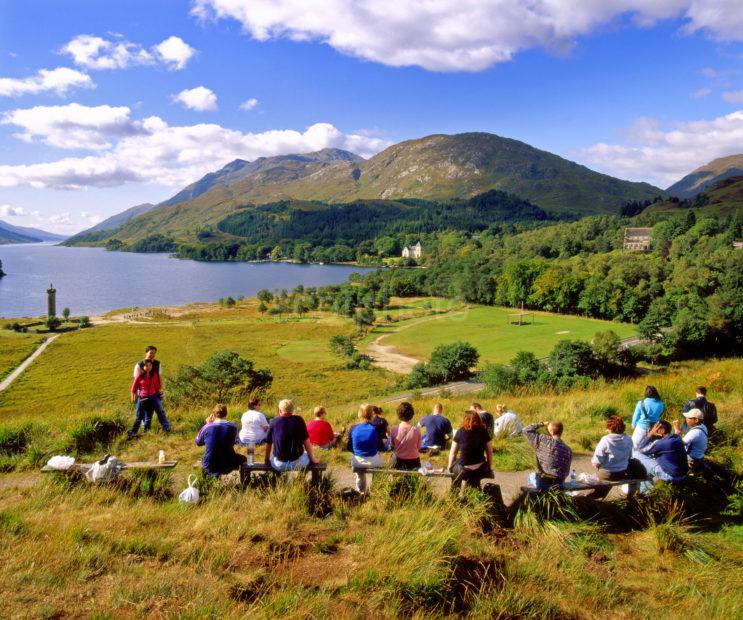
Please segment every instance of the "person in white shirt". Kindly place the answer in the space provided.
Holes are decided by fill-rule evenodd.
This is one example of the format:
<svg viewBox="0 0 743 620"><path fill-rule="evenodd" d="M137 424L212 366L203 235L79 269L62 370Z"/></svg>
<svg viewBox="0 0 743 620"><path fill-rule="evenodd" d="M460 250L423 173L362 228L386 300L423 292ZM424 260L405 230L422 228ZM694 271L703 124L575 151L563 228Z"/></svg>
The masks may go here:
<svg viewBox="0 0 743 620"><path fill-rule="evenodd" d="M269 426L266 416L258 410L261 404L260 400L256 398L249 401L248 410L241 416L241 429L239 433L239 442L245 445L251 443L258 445L265 443Z"/></svg>
<svg viewBox="0 0 743 620"><path fill-rule="evenodd" d="M502 404L497 404L495 409L496 413L494 424L493 438L502 438L514 436L520 436L523 429L523 426L518 417L512 410L508 409Z"/></svg>
<svg viewBox="0 0 743 620"><path fill-rule="evenodd" d="M708 444L708 431L706 426L703 422L704 414L700 409L694 408L687 412L683 413L687 423L683 426L679 424L678 420L674 420L674 433L681 435L687 452L689 464L692 471L697 471L703 468L703 462Z"/></svg>
<svg viewBox="0 0 743 620"><path fill-rule="evenodd" d="M625 434L625 424L622 418L615 415L608 418L605 423L606 433L601 439L595 449L591 462L597 468L598 478L603 481L616 481L628 478L635 478L644 479L648 475L640 462L632 458L633 448L633 443L631 438ZM594 490L588 497L595 499L602 499L608 495L610 487L606 487Z"/></svg>

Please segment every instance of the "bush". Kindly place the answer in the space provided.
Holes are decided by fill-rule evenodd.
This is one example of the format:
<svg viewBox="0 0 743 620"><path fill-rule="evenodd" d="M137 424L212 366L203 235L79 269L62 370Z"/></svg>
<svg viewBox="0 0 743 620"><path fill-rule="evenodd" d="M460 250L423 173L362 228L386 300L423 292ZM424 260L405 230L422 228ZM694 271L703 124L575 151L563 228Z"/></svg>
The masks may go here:
<svg viewBox="0 0 743 620"><path fill-rule="evenodd" d="M507 392L518 384L518 377L515 371L507 366L498 364L487 364L481 372L481 379L490 391L496 394Z"/></svg>
<svg viewBox="0 0 743 620"><path fill-rule="evenodd" d="M90 320L88 316L81 316L79 320L79 324L81 328L85 328L90 326L91 324Z"/></svg>
<svg viewBox="0 0 743 620"><path fill-rule="evenodd" d="M562 340L556 344L549 356L548 363L551 373L557 377L592 376L595 370L593 358L593 351L590 345L586 342L578 340Z"/></svg>
<svg viewBox="0 0 743 620"><path fill-rule="evenodd" d="M536 381L540 373L541 365L537 358L532 352L520 351L514 357L511 361L510 365L514 372L518 383L522 385L528 383L532 383Z"/></svg>
<svg viewBox="0 0 743 620"><path fill-rule="evenodd" d="M30 441L33 431L33 425L29 423L19 427L14 428L4 427L0 428L0 455L9 455L21 453L25 450Z"/></svg>
<svg viewBox="0 0 743 620"><path fill-rule="evenodd" d="M407 377L405 383L405 387L409 389L414 389L426 387L430 385L430 378L427 370L426 363L420 362L414 366L410 373Z"/></svg>
<svg viewBox="0 0 743 620"><path fill-rule="evenodd" d="M266 391L272 383L273 378L271 372L266 369L254 370L253 362L232 351L224 351L212 355L200 367L180 366L175 376L169 383L169 395L174 404L185 402L197 404L209 404L243 399Z"/></svg>
<svg viewBox="0 0 743 620"><path fill-rule="evenodd" d="M463 341L450 344L437 346L431 354L427 369L430 380L435 384L467 379L473 374L470 369L476 365L479 358L479 352L470 344Z"/></svg>
<svg viewBox="0 0 743 620"><path fill-rule="evenodd" d="M355 347L351 338L347 336L339 335L335 335L330 338L329 345L332 352L342 356L352 356L355 350Z"/></svg>
<svg viewBox="0 0 743 620"><path fill-rule="evenodd" d="M120 417L104 418L96 416L86 420L70 431L65 449L73 451L78 454L90 453L96 450L105 449L120 435L126 430L126 424Z"/></svg>

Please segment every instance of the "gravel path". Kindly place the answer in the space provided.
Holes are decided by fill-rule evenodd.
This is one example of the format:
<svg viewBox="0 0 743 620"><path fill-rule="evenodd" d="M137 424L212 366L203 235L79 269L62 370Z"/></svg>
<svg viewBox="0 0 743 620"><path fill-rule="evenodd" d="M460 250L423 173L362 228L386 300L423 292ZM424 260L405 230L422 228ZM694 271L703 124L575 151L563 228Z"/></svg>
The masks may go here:
<svg viewBox="0 0 743 620"><path fill-rule="evenodd" d="M16 378L22 374L25 370L46 348L50 343L60 336L60 334L56 334L48 338L23 362L6 378L0 383L0 392L4 391Z"/></svg>

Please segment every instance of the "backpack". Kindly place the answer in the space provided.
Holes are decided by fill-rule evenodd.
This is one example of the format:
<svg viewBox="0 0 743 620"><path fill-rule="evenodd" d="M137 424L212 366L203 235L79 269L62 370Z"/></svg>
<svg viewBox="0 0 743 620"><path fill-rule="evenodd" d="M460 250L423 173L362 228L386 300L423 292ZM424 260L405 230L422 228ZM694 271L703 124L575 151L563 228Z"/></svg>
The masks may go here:
<svg viewBox="0 0 743 620"><path fill-rule="evenodd" d="M716 406L705 398L703 403L700 403L698 399L687 400L682 409L682 413L686 413L692 409L697 408L705 415L703 421L706 426L712 425L713 426L717 423L718 419Z"/></svg>

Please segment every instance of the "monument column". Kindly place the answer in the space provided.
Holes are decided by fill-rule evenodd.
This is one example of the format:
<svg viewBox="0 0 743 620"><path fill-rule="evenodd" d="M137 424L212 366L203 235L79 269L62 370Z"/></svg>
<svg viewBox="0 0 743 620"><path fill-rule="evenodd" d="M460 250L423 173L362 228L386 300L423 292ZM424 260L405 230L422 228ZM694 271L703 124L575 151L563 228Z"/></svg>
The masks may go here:
<svg viewBox="0 0 743 620"><path fill-rule="evenodd" d="M46 290L48 298L47 302L47 312L48 318L56 315L56 290L54 289L52 284L50 284L50 288Z"/></svg>

